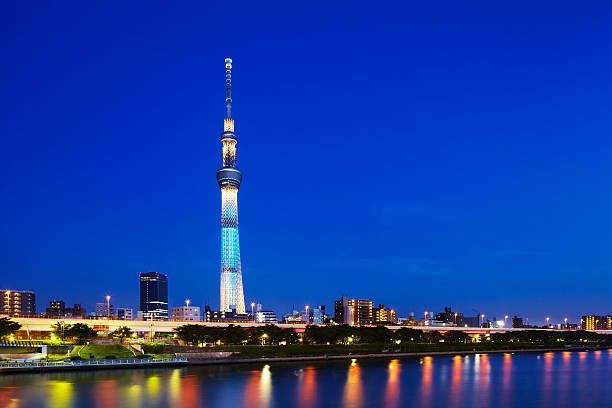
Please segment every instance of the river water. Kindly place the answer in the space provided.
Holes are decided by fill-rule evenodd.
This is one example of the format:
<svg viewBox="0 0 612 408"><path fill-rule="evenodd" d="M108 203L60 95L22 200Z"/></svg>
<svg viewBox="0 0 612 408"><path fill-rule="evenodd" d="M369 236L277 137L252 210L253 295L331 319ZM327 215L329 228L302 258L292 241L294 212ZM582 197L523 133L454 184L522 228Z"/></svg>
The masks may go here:
<svg viewBox="0 0 612 408"><path fill-rule="evenodd" d="M89 371L39 374L0 375L0 407L224 407L471 407L519 408L533 407L612 407L612 351L602 351L529 354L486 354L462 356L342 361L330 363L286 363L206 366L183 368L165 368L130 370Z"/></svg>

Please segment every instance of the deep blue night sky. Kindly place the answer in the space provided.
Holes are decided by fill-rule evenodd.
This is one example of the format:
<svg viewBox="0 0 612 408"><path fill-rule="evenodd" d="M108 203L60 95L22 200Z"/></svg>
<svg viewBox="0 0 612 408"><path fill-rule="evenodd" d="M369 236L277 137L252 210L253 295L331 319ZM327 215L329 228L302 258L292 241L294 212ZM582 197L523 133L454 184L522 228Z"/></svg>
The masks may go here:
<svg viewBox="0 0 612 408"><path fill-rule="evenodd" d="M134 3L4 2L0 16L2 42L0 128L0 288L34 290L41 310L52 297L92 307L110 293L116 306L138 306L138 272L153 270L168 273L171 307L190 297L195 305L210 303L219 308L220 194L214 175L221 162L219 138L224 116L224 57L233 57L233 109L238 137L238 164L245 176L239 195L240 233L246 303L257 300L281 314L303 304L329 306L341 295L372 299L398 309L401 316L451 306L470 315L477 309L489 317L515 313L540 323L548 314L553 321L586 313L612 313L612 175L612 41L612 8L585 8L577 2L491 4L487 2L319 3L222 2Z"/></svg>

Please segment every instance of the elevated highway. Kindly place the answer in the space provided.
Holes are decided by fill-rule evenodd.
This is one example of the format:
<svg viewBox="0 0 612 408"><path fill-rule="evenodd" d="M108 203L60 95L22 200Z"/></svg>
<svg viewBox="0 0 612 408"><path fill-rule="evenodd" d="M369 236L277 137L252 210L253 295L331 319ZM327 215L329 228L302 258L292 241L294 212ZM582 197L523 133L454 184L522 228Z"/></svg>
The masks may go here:
<svg viewBox="0 0 612 408"><path fill-rule="evenodd" d="M230 324L246 328L251 327L264 326L266 323L248 322L227 323L211 322L173 321L153 321L98 319L70 319L48 318L18 317L10 318L23 326L21 330L31 333L51 332L54 324L61 321L70 324L81 323L86 324L99 332L108 332L113 331L122 326L126 326L136 333L170 333L176 328L188 324L195 324L212 327L226 327ZM393 331L406 327L427 331L438 331L442 332L455 331L461 331L473 334L480 334L501 333L515 331L538 330L561 331L568 331L576 329L546 329L516 328L485 328L440 326L391 326L385 326ZM276 326L283 328L291 328L299 332L303 332L307 324L293 324L277 323ZM612 330L592 330L601 334L612 334Z"/></svg>

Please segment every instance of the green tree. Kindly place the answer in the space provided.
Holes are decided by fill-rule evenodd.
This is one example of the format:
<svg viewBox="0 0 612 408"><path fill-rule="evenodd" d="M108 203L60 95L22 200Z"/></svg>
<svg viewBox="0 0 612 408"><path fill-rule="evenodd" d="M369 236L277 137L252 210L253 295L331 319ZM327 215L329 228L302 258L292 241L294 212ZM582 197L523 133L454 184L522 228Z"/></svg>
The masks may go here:
<svg viewBox="0 0 612 408"><path fill-rule="evenodd" d="M63 341L68 337L72 336L69 336L69 332L72 326L72 325L68 324L63 321L59 321L57 322L51 326L53 335L57 338Z"/></svg>
<svg viewBox="0 0 612 408"><path fill-rule="evenodd" d="M96 337L97 337L97 333L94 329L83 323L76 323L71 326L67 332L68 337L75 338L77 344L83 344L87 341Z"/></svg>
<svg viewBox="0 0 612 408"><path fill-rule="evenodd" d="M121 326L111 333L111 336L120 339L121 343L123 343L125 338L131 336L132 334L132 329L126 326Z"/></svg>
<svg viewBox="0 0 612 408"><path fill-rule="evenodd" d="M4 338L12 335L16 333L22 326L18 323L13 321L9 318L5 317L1 318L0 319L0 338Z"/></svg>

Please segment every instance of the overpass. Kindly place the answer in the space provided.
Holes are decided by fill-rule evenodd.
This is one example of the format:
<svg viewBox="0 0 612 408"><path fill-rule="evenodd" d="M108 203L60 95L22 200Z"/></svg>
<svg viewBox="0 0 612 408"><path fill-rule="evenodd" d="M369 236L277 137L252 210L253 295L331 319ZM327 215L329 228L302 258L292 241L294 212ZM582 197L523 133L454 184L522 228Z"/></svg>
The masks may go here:
<svg viewBox="0 0 612 408"><path fill-rule="evenodd" d="M10 317L22 326L21 330L30 333L43 333L52 331L52 325L60 321L70 324L81 323L86 324L99 332L108 332L113 331L122 326L127 326L134 332L141 334L150 333L169 333L181 326L189 324L194 324L211 327L226 327L230 325L239 326L245 328L263 326L267 323L251 322L238 322L234 323L179 321L154 321L99 319L75 319L20 317ZM513 328L486 328L443 326L401 326L390 325L384 326L394 331L406 327L426 331L437 331L441 332L460 331L472 334L483 334L500 333L516 331L541 330L556 331L571 331L577 329L551 329ZM291 328L299 332L303 332L307 325L303 323L298 324L276 323L275 325L281 328ZM612 330L591 330L600 334L612 334Z"/></svg>

